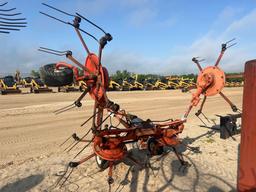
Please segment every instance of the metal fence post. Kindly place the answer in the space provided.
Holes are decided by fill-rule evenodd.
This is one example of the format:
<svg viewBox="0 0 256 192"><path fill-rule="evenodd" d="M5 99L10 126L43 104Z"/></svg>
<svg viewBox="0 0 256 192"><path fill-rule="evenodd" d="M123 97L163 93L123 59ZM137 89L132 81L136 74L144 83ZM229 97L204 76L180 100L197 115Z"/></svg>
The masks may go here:
<svg viewBox="0 0 256 192"><path fill-rule="evenodd" d="M256 60L250 60L252 61L247 61L245 65L244 80L243 103L242 121L241 140L240 147L239 168L239 172L237 185L239 191L256 191Z"/></svg>

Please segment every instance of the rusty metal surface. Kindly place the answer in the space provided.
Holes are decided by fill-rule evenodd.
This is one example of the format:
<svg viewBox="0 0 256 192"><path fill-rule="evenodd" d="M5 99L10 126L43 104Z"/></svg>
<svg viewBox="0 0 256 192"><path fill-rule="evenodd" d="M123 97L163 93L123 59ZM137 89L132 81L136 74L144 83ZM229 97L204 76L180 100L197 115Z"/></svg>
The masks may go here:
<svg viewBox="0 0 256 192"><path fill-rule="evenodd" d="M238 183L238 191L256 191L256 147L255 149L256 143L256 117L255 119L256 111L256 60L246 62L244 75L245 79L243 101L242 127L241 137L240 152L239 172Z"/></svg>
<svg viewBox="0 0 256 192"><path fill-rule="evenodd" d="M206 75L210 75L214 78L211 80L210 79L211 85L206 89L205 94L207 96L212 96L217 94L224 88L225 82L225 75L224 71L217 67L213 66L209 66L205 68L199 73L197 81L200 86L201 82L206 80L205 77Z"/></svg>

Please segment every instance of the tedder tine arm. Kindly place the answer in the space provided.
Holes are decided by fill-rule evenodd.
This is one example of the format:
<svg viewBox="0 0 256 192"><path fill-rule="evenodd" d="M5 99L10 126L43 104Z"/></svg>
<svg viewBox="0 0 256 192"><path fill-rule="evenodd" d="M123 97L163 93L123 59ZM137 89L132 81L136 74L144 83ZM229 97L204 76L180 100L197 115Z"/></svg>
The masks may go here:
<svg viewBox="0 0 256 192"><path fill-rule="evenodd" d="M90 55L90 51L85 42L79 30L77 29L79 28L75 28L75 30L80 40L88 55Z"/></svg>
<svg viewBox="0 0 256 192"><path fill-rule="evenodd" d="M206 102L207 96L204 96L204 97L199 109L195 114L197 116L199 116L202 112L205 102Z"/></svg>
<svg viewBox="0 0 256 192"><path fill-rule="evenodd" d="M74 140L74 142L64 149L65 152L68 148L68 150L67 152L71 151L80 141L81 143L81 139L82 140L90 133L91 129L90 129L80 138L78 139L80 140Z"/></svg>
<svg viewBox="0 0 256 192"><path fill-rule="evenodd" d="M202 71L202 68L197 58L198 57L193 57L192 60L197 66L200 72ZM202 61L202 60L201 59L201 61Z"/></svg>
<svg viewBox="0 0 256 192"><path fill-rule="evenodd" d="M84 66L71 55L73 54L67 54L66 57L74 63L85 71L86 71L92 75L94 74L89 70L89 69Z"/></svg>
<svg viewBox="0 0 256 192"><path fill-rule="evenodd" d="M75 107L81 107L82 105L81 101L89 91L91 89L89 88L85 89L84 91L77 100L73 103L67 106L62 108L55 111L54 112L55 114L59 114L71 109Z"/></svg>
<svg viewBox="0 0 256 192"><path fill-rule="evenodd" d="M80 14L76 12L76 16L77 14L78 16L86 21L100 30L105 34L107 34L103 29L91 21Z"/></svg>
<svg viewBox="0 0 256 192"><path fill-rule="evenodd" d="M227 49L237 44L235 43L234 43L230 45L227 45L236 39L234 38L230 40L225 43L222 44L222 46L220 54L215 64L216 67L219 65L220 61L222 58L226 50Z"/></svg>
<svg viewBox="0 0 256 192"><path fill-rule="evenodd" d="M98 113L94 114L87 119L86 121L81 124L81 128L83 126L88 122L95 116L98 115L96 114Z"/></svg>
<svg viewBox="0 0 256 192"><path fill-rule="evenodd" d="M238 111L238 107L237 109L236 105L233 104L229 99L230 98L227 98L222 92L218 93L223 97L226 102L230 105L233 111L233 112L237 112Z"/></svg>
<svg viewBox="0 0 256 192"><path fill-rule="evenodd" d="M75 156L74 158L75 158L81 154L92 142L94 138L94 136L90 142L88 142L88 144L83 147Z"/></svg>

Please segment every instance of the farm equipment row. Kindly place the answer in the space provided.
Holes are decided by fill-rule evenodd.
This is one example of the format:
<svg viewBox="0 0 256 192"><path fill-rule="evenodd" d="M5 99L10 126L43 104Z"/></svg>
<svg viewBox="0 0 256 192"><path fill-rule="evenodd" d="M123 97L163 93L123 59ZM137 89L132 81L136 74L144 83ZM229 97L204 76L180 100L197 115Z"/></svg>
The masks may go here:
<svg viewBox="0 0 256 192"><path fill-rule="evenodd" d="M22 92L20 88L22 87L26 88L29 87L30 89L30 93L37 93L48 92L52 92L52 89L48 88L48 86L44 84L40 78L25 77L24 79L21 79L18 83L13 76L6 76L2 78L0 78L0 94L4 95L7 94L16 93L20 93Z"/></svg>
<svg viewBox="0 0 256 192"><path fill-rule="evenodd" d="M188 78L176 77L166 77L159 79L146 79L142 81L137 81L137 79L131 77L124 80L119 83L113 80L109 80L108 91L122 91L145 90L160 90L181 89L183 93L196 88L196 84L193 79ZM13 93L20 93L19 87L31 87L30 93L48 92L52 91L38 78L26 77L18 81L10 80L14 78L11 76L7 76L1 80L5 81L7 80L12 82L15 86L9 86L5 83L1 83L2 86L1 91L2 94ZM86 87L86 83L82 80L78 80L80 81L75 81L68 85L58 87L58 92L70 92L83 91ZM225 85L227 87L243 87L243 81L236 80L228 81L228 79Z"/></svg>
<svg viewBox="0 0 256 192"><path fill-rule="evenodd" d="M29 92L32 93L39 93L52 92L53 90L46 85L40 78L28 77L22 78L16 74L13 78L13 76L9 75L2 78L0 78L0 94L3 95L14 93L18 94L22 92L21 88L29 88ZM86 84L85 81L81 80L76 83L72 83L68 85L63 86L59 86L57 89L58 92L73 92L77 91L84 92L82 91L86 88Z"/></svg>

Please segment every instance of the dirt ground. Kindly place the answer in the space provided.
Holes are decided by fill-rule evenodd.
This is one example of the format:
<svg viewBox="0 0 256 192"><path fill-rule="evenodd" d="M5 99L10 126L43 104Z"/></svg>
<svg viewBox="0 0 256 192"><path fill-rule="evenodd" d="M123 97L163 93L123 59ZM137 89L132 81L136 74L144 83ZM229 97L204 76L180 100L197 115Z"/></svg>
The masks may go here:
<svg viewBox="0 0 256 192"><path fill-rule="evenodd" d="M53 111L72 103L81 93L76 93L55 93L33 94L7 95L0 96L0 192L47 191L108 191L109 187L107 183L107 170L100 172L94 159L91 159L74 170L69 180L60 188L54 186L59 177L63 172L68 162L73 160L74 155L82 148L83 144L77 145L74 151L68 153L63 151L72 141L68 142L65 146L58 147L62 142L74 132L81 136L90 126L80 127L81 123L92 114L93 102L89 97L85 99L81 108L76 108L56 116ZM220 139L219 132L199 126L203 124L195 116L196 109L194 109L189 117L184 130L180 137L187 143L195 147L200 147L201 153L193 153L181 146L179 150L183 151L185 158L192 166L187 169L182 170L176 156L171 152L162 158L158 157L148 158L145 151L140 152L135 148L131 148L130 153L139 161L144 163L149 162L151 166L140 168L127 159L115 166L113 177L115 181L110 191L160 191L235 191L236 186L238 147L240 140L240 135L224 140ZM187 107L191 97L191 93L183 93L177 90L166 91L145 91L123 92L108 92L108 97L130 113L135 114L143 119L160 120L181 118ZM208 99L205 106L205 114L213 121L220 122L216 114L223 115L232 113L230 108L220 96L215 96ZM242 88L225 88L223 92L240 108L242 104ZM88 147L77 159L90 154L92 148ZM210 127L213 123L206 122Z"/></svg>

